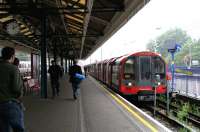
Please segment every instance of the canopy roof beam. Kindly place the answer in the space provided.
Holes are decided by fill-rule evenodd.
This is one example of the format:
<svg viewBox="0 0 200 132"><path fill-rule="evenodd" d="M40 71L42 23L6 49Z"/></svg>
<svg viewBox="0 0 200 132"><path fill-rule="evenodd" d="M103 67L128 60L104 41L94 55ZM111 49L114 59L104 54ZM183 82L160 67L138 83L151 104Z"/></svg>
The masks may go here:
<svg viewBox="0 0 200 132"><path fill-rule="evenodd" d="M93 5L93 0L89 0L87 1L88 3L87 2L88 11L89 11L86 15L84 20L83 35L84 36L86 36L87 32L88 25L90 18ZM82 54L84 46L85 41L85 37L82 37L81 47L80 56L80 60L82 58Z"/></svg>

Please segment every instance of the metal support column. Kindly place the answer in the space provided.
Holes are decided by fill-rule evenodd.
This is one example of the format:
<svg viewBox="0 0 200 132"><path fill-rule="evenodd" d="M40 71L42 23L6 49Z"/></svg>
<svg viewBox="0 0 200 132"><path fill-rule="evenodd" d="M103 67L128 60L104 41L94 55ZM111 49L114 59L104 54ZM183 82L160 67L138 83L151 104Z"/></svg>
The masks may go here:
<svg viewBox="0 0 200 132"><path fill-rule="evenodd" d="M169 80L167 83L167 111L166 112L168 117L169 115L169 108L170 102L169 93L171 86L170 88Z"/></svg>
<svg viewBox="0 0 200 132"><path fill-rule="evenodd" d="M63 67L63 55L60 56L61 62L61 67Z"/></svg>
<svg viewBox="0 0 200 132"><path fill-rule="evenodd" d="M71 59L69 59L69 67L71 67Z"/></svg>
<svg viewBox="0 0 200 132"><path fill-rule="evenodd" d="M172 79L172 84L171 91L173 94L174 90L174 75L175 71L174 62L174 56L175 52L173 52L171 53L172 59L171 65Z"/></svg>
<svg viewBox="0 0 200 132"><path fill-rule="evenodd" d="M67 71L69 72L70 62L69 58L67 61L68 69Z"/></svg>
<svg viewBox="0 0 200 132"><path fill-rule="evenodd" d="M46 15L43 13L41 20L42 33L41 44L41 97L43 98L47 98L47 67L46 56L47 50L46 35L47 37L46 28Z"/></svg>
<svg viewBox="0 0 200 132"><path fill-rule="evenodd" d="M33 53L31 53L31 78L33 78L33 69L34 71L33 66L34 68L33 63Z"/></svg>
<svg viewBox="0 0 200 132"><path fill-rule="evenodd" d="M65 64L64 65L65 73L67 73L67 59L65 57Z"/></svg>
<svg viewBox="0 0 200 132"><path fill-rule="evenodd" d="M50 53L48 51L48 67L50 67L51 63L50 57Z"/></svg>

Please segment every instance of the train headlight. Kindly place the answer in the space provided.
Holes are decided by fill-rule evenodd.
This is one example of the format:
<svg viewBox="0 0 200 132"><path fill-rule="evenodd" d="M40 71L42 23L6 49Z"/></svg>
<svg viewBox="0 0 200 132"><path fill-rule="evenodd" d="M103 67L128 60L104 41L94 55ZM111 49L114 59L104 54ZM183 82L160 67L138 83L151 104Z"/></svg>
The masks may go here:
<svg viewBox="0 0 200 132"><path fill-rule="evenodd" d="M159 74L156 74L155 77L154 85L155 87L161 84L161 79Z"/></svg>
<svg viewBox="0 0 200 132"><path fill-rule="evenodd" d="M132 86L132 83L130 82L129 81L128 86Z"/></svg>

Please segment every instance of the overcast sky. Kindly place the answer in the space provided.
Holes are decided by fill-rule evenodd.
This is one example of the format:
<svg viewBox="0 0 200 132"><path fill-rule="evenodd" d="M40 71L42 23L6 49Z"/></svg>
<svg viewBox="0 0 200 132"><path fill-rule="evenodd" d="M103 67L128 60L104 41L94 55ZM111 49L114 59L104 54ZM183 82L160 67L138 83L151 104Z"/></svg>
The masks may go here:
<svg viewBox="0 0 200 132"><path fill-rule="evenodd" d="M146 50L146 45L151 39L155 39L159 35L170 29L176 28L180 28L186 31L192 38L199 39L200 37L200 16L199 14L200 10L199 5L200 7L200 0L151 0L147 5L134 16L130 19L128 23L122 27L119 31L114 34L114 36L104 43L102 47L92 54L92 56L88 58L85 62L86 64L101 60L102 59L108 59L112 57L116 57L122 55L132 52ZM102 50L102 57L101 54L101 48Z"/></svg>

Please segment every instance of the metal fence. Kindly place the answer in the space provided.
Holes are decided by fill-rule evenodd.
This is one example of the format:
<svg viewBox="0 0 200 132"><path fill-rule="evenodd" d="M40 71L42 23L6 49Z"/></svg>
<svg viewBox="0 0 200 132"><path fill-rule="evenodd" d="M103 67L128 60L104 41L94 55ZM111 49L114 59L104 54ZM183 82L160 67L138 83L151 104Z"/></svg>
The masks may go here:
<svg viewBox="0 0 200 132"><path fill-rule="evenodd" d="M176 91L181 94L188 96L189 96L200 99L200 74L188 75L179 74L175 74L175 82L174 86L175 90Z"/></svg>

